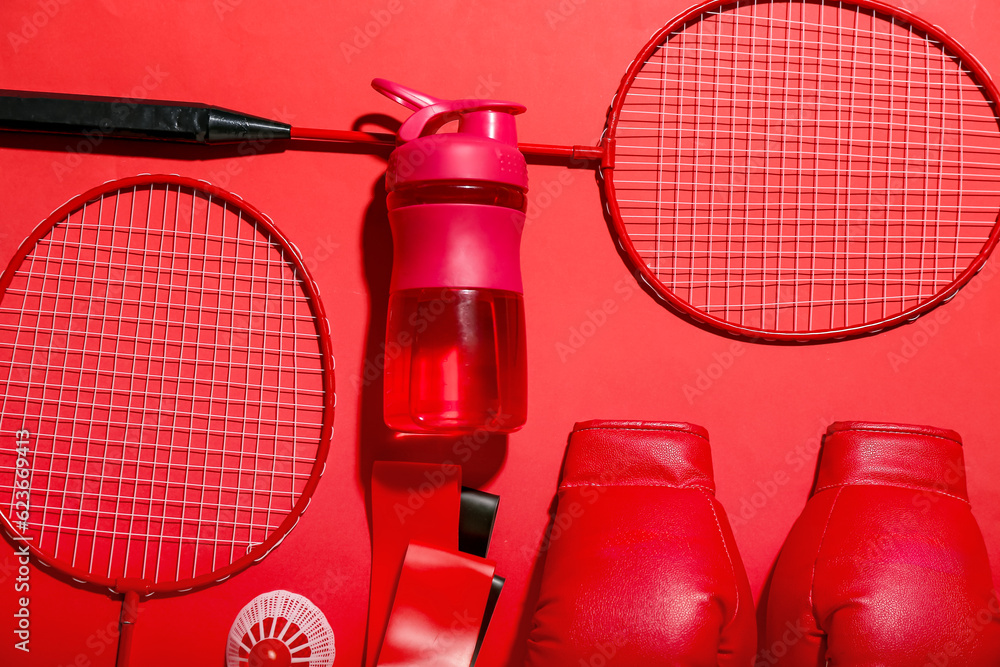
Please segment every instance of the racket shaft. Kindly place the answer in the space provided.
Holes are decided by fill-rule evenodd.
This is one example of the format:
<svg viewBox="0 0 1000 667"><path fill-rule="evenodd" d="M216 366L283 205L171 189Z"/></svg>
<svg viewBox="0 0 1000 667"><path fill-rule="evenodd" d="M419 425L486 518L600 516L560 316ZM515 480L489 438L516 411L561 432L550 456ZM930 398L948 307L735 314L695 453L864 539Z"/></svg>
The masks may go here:
<svg viewBox="0 0 1000 667"><path fill-rule="evenodd" d="M138 613L139 597L137 592L129 589L125 595L120 618L119 629L119 642L116 667L129 667L131 651L134 627Z"/></svg>
<svg viewBox="0 0 1000 667"><path fill-rule="evenodd" d="M103 136L190 143L213 144L236 143L248 140L289 139L291 126L280 122L209 106L176 102L142 101L119 98L66 95L18 91L0 91L0 129L7 130L64 134L96 134Z"/></svg>
<svg viewBox="0 0 1000 667"><path fill-rule="evenodd" d="M569 146L521 143L518 147L521 152L527 156L565 158L573 162L584 163L603 160L605 152L602 146ZM582 166L594 166L586 164Z"/></svg>

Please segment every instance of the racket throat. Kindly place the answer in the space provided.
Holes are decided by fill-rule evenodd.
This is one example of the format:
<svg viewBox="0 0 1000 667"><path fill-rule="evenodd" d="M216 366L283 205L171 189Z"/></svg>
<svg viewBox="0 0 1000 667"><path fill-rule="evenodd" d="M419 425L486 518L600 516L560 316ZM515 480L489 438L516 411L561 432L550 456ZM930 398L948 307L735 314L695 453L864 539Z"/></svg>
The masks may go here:
<svg viewBox="0 0 1000 667"><path fill-rule="evenodd" d="M140 597L139 590L145 590L145 586L139 585L128 586L120 581L117 587L118 592L124 591L124 599L120 616L119 627L119 643L116 667L127 667L130 663L130 658L135 624L138 616Z"/></svg>

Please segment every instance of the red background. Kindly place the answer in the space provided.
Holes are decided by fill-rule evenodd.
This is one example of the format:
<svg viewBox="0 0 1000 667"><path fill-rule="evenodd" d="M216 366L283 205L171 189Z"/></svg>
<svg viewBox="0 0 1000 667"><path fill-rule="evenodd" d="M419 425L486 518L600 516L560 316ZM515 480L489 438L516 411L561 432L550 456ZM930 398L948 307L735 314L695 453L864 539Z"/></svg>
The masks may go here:
<svg viewBox="0 0 1000 667"><path fill-rule="evenodd" d="M707 426L712 436L719 498L728 511L757 596L785 536L809 495L819 435L835 419L862 419L932 424L958 430L966 440L970 493L996 572L1000 572L1000 489L996 484L1000 348L995 341L1000 292L994 261L958 298L917 323L864 339L809 346L741 344L688 323L640 291L616 252L601 210L598 186L591 171L530 165L532 210L522 244L529 350L530 421L508 441L491 441L465 469L466 481L503 497L491 555L507 580L479 665L520 665L538 577L535 555L546 527L568 434L575 421L594 418L686 420ZM380 129L377 124L408 113L369 88L373 76L393 79L440 97L488 96L522 102L530 110L518 120L522 141L594 145L623 71L651 34L688 5L688 0L433 2L429 0L372 0L348 2L4 0L0 8L0 88L201 101L311 127ZM320 287L332 321L339 401L331 460L312 505L298 526L266 560L224 583L189 595L143 602L134 647L134 664L221 665L229 626L244 603L260 593L282 587L308 596L324 610L336 634L338 665L360 665L366 622L370 550L364 496L372 459L390 456L434 460L449 448L410 443L388 445L379 421L379 385L361 381L366 359L374 361L383 332L390 249L381 183L386 161L380 156L320 151L267 152L256 155L105 143L93 154L72 153L77 141L0 136L0 260L5 262L32 227L68 198L108 179L146 172L172 172L202 178L234 191L264 211L299 245ZM15 561L10 545L0 541L0 665L112 665L120 599L64 583L33 567L31 576L32 650L27 656L12 649ZM971 0L906 0L909 6L959 40L992 72L1000 72L1000 50L995 45L1000 3Z"/></svg>

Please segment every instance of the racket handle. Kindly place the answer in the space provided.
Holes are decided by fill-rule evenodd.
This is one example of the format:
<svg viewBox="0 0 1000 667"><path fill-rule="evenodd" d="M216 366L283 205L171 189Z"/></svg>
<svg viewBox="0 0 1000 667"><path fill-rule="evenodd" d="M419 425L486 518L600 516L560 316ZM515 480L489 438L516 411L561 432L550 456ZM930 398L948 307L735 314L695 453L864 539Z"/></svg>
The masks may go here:
<svg viewBox="0 0 1000 667"><path fill-rule="evenodd" d="M125 594L120 617L119 630L119 643L117 656L116 667L128 667L130 663L130 656L135 622L137 618L139 602L139 594L133 590L129 590Z"/></svg>
<svg viewBox="0 0 1000 667"><path fill-rule="evenodd" d="M0 130L6 130L74 135L85 134L92 136L207 144L237 143L249 140L278 140L291 138L291 129L288 124L205 105L159 101L140 101L120 98L68 95L20 91L0 90Z"/></svg>

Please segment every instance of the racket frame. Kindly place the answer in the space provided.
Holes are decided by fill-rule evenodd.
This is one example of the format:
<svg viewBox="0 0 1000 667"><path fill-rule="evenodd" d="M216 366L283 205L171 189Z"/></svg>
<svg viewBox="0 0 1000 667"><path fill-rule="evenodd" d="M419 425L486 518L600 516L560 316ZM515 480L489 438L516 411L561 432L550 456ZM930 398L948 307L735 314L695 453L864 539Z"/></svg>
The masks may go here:
<svg viewBox="0 0 1000 667"><path fill-rule="evenodd" d="M334 377L334 362L329 321L322 303L318 286L308 270L299 249L279 230L268 216L235 194L202 180L171 174L142 174L108 181L72 198L55 210L32 231L14 254L0 278L0 303L18 269L40 240L74 211L106 194L123 189L164 185L193 189L210 195L245 213L242 219L253 225L275 243L294 267L313 314L320 348L325 401L323 419L315 463L308 479L295 504L282 521L262 542L252 547L245 555L215 570L190 578L177 581L152 582L137 578L110 578L97 575L53 557L37 548L33 542L18 531L6 513L0 508L0 525L17 544L25 546L38 562L59 571L78 582L109 589L113 593L126 596L122 617L124 623L129 615L133 623L139 595L146 597L158 593L184 592L223 581L264 558L283 541L305 511L324 471L332 435L336 399Z"/></svg>
<svg viewBox="0 0 1000 667"><path fill-rule="evenodd" d="M880 320L846 327L808 331L777 331L741 325L715 316L698 308L673 292L651 270L631 241L618 203L614 184L615 134L627 95L636 77L659 46L672 34L711 10L741 4L740 0L708 0L695 5L669 22L652 36L627 69L613 100L601 144L604 153L600 170L600 177L605 189L607 210L611 218L617 243L641 278L658 298L696 321L731 334L755 340L790 342L806 342L838 339L875 333L914 320L950 299L982 269L1000 239L1000 211L988 238L975 259L948 285L933 296L904 311ZM939 42L959 60L983 88L1000 125L1000 90L983 65L963 46L940 28L905 9L877 0L838 0L838 7L849 9L853 6L904 22L912 29L929 39ZM829 4L827 0L816 0L816 4ZM773 4L783 0L766 0ZM810 0L792 0L804 3Z"/></svg>

